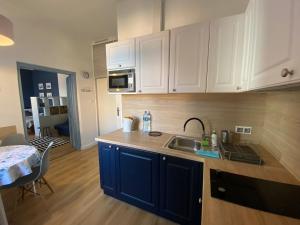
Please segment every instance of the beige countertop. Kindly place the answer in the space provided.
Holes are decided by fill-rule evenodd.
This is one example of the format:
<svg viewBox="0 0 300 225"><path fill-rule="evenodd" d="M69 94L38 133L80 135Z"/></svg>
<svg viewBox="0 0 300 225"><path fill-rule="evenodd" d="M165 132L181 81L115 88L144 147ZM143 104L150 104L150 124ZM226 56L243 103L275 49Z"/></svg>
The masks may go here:
<svg viewBox="0 0 300 225"><path fill-rule="evenodd" d="M217 199L211 197L210 188L210 177L209 173L210 169L217 169L242 175L269 180L287 183L300 185L300 182L293 176L270 154L265 150L259 146L257 146L260 155L264 161L264 165L260 166L237 162L202 157L191 153L167 149L165 146L170 139L170 138L175 135L164 133L159 137L151 137L141 132L137 131L129 133L123 133L121 129L114 132L96 138L96 141L100 141L113 144L125 146L168 155L204 162L203 194L202 215L202 225L296 225L300 225L300 220L273 214L245 207Z"/></svg>

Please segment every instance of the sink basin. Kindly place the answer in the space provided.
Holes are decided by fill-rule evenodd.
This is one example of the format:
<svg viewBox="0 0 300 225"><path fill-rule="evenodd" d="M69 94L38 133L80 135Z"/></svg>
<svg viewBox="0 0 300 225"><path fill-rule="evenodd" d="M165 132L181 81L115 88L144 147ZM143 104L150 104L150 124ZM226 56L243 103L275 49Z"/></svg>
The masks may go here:
<svg viewBox="0 0 300 225"><path fill-rule="evenodd" d="M166 146L167 147L171 149L179 150L184 151L190 152L194 152L201 149L201 144L199 139L186 137L180 136L176 136L172 137Z"/></svg>

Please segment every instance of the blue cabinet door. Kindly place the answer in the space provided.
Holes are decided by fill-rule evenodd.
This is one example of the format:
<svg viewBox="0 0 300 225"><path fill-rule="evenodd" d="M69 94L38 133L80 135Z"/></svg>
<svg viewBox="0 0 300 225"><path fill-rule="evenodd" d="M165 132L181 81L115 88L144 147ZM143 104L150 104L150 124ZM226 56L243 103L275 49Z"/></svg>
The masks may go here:
<svg viewBox="0 0 300 225"><path fill-rule="evenodd" d="M159 199L158 195L159 187L159 154L152 153L134 149L122 147L118 148L117 146L116 150L117 158L116 162L117 162L116 168L117 172L117 197L121 200L125 201L136 206L147 210L153 212L157 212Z"/></svg>
<svg viewBox="0 0 300 225"><path fill-rule="evenodd" d="M199 225L201 220L201 203L199 203L199 199L202 195L202 188L203 164L198 162L183 159L169 156L163 156L163 154L160 158L160 213L161 215L179 223L182 224Z"/></svg>
<svg viewBox="0 0 300 225"><path fill-rule="evenodd" d="M116 192L116 180L115 159L115 146L108 144L100 142L98 145L99 152L99 156L100 180L101 187L104 191L104 193L113 196L115 196Z"/></svg>

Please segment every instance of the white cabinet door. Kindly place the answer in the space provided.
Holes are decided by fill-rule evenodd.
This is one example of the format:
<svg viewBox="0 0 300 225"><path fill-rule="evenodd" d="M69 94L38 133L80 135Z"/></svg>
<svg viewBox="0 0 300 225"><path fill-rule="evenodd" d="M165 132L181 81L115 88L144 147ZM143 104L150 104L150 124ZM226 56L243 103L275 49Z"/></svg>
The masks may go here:
<svg viewBox="0 0 300 225"><path fill-rule="evenodd" d="M252 43L253 41L253 26L254 10L254 6L251 1L250 1L246 10L245 15L245 25L244 34L243 59L241 77L241 90L246 92L249 88L249 81L251 74L252 69L253 51Z"/></svg>
<svg viewBox="0 0 300 225"><path fill-rule="evenodd" d="M242 91L241 82L241 77L243 60L244 38L244 15L236 15L212 21L210 28L210 36L208 68L207 83L207 92L233 92Z"/></svg>
<svg viewBox="0 0 300 225"><path fill-rule="evenodd" d="M250 0L250 4L254 4L254 21L253 25L254 33L253 45L252 48L254 49L253 56L253 66L250 81L250 88L253 89L268 87L300 82L300 4L300 0ZM290 71L294 70L294 75L282 74L285 69Z"/></svg>
<svg viewBox="0 0 300 225"><path fill-rule="evenodd" d="M131 40L127 40L111 43L106 45L106 49L107 69L110 70L119 69L130 68L135 67L135 39L129 39Z"/></svg>
<svg viewBox="0 0 300 225"><path fill-rule="evenodd" d="M168 84L169 62L169 31L164 31L162 32L145 36L136 39L137 47L136 54L137 58L136 77L136 88L138 93L168 93Z"/></svg>
<svg viewBox="0 0 300 225"><path fill-rule="evenodd" d="M202 23L200 24L191 25L173 29L171 31L170 58L170 62L169 93L196 93L205 92L206 86L207 64L208 57L209 35L209 23Z"/></svg>

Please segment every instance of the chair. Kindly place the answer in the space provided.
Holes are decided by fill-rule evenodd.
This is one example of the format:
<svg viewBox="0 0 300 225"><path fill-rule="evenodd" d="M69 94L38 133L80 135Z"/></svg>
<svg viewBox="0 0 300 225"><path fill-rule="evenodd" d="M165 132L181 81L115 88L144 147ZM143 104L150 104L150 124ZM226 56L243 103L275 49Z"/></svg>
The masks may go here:
<svg viewBox="0 0 300 225"><path fill-rule="evenodd" d="M36 192L35 183L37 181L38 181L40 185L44 184L49 188L52 193L54 193L54 191L50 185L48 183L44 177L48 169L49 163L49 157L48 159L49 152L54 142L50 142L47 148L42 154L39 166L34 168L32 173L26 176L19 178L14 182L13 183L8 185L0 186L0 190L8 189L9 188L13 188L17 187L22 188L22 194L21 199L23 200L25 195L25 191L29 191L30 192L35 194L33 195L39 195L44 203L45 205L45 200L43 196ZM16 196L14 201L13 214L15 214L16 213L17 203L19 199L19 195L18 194L14 195ZM25 185L31 185L31 187L26 189ZM14 219L16 217L13 217L13 221Z"/></svg>
<svg viewBox="0 0 300 225"><path fill-rule="evenodd" d="M42 137L43 138L47 136L48 137L52 137L52 135L51 128L48 126L44 126L46 127L39 127L39 131L40 129L39 133L39 137Z"/></svg>
<svg viewBox="0 0 300 225"><path fill-rule="evenodd" d="M29 144L26 140L23 134L12 134L8 136L2 140L2 146L19 145L29 145Z"/></svg>
<svg viewBox="0 0 300 225"><path fill-rule="evenodd" d="M49 162L49 152L54 142L50 142L47 148L42 154L39 166L34 168L32 173L26 176L17 179L13 184L9 185L9 187L21 187L22 189L22 199L24 199L25 191L33 193L36 195L41 195L36 191L35 182L37 182L41 185L43 184L47 186L52 193L54 193L54 191L44 177L44 176L48 170ZM32 185L28 188L26 186L28 185Z"/></svg>

